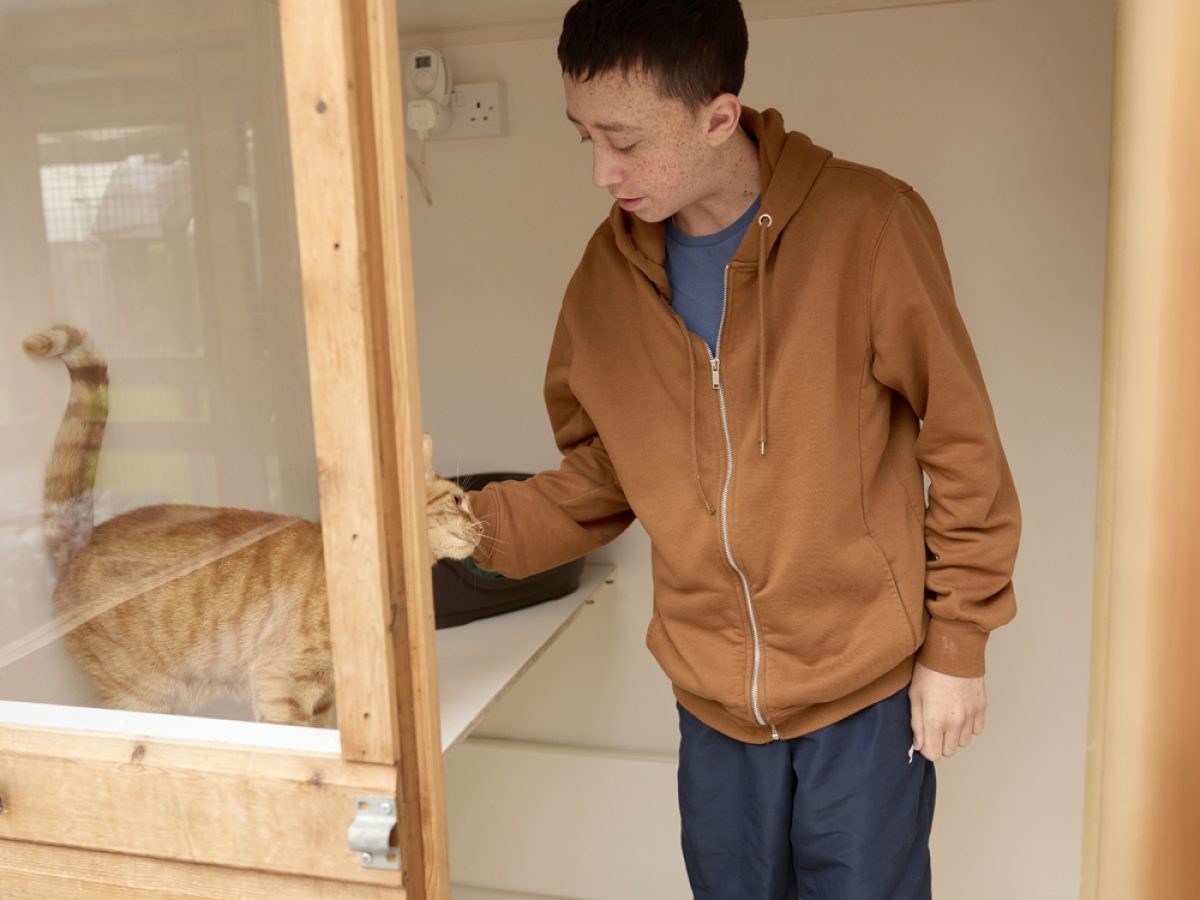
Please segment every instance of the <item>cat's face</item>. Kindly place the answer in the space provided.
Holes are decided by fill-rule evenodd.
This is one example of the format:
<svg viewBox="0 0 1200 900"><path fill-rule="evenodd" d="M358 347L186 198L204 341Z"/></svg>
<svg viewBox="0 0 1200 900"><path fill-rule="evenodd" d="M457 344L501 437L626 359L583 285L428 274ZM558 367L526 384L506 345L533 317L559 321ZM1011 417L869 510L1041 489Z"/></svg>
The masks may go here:
<svg viewBox="0 0 1200 900"><path fill-rule="evenodd" d="M425 478L429 546L433 562L442 558L462 559L472 554L478 545L483 533L482 523L472 513L466 492L453 482L440 477L433 471L431 438L425 434L423 443L426 467Z"/></svg>

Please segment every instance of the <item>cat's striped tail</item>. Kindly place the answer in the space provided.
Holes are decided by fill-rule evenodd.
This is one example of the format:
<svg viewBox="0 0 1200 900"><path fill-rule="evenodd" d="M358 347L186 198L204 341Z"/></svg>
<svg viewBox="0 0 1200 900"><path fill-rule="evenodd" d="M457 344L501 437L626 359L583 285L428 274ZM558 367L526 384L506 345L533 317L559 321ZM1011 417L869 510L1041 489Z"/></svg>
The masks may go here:
<svg viewBox="0 0 1200 900"><path fill-rule="evenodd" d="M95 351L85 331L66 325L55 326L24 339L23 346L29 355L60 358L70 373L70 391L67 406L59 427L44 484L44 507L45 541L60 570L67 564L74 553L88 543L94 526L93 509L94 486L99 453L108 414L108 379L106 362Z"/></svg>

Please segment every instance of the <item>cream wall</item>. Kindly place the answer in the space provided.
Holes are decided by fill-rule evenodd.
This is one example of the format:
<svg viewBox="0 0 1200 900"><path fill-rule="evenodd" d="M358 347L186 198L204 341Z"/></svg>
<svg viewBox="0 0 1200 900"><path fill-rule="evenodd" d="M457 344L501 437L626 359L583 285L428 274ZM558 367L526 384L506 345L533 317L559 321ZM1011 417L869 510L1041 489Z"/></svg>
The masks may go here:
<svg viewBox="0 0 1200 900"><path fill-rule="evenodd" d="M1026 528L1016 578L1020 614L990 643L988 732L966 752L939 765L940 795L934 838L935 895L943 898L1057 900L1078 895L1087 698L1112 26L1111 5L1089 0L979 0L963 4L753 23L745 102L780 107L788 122L840 156L883 167L919 188L940 222L962 309L980 356L1023 504ZM544 361L561 293L588 236L607 210L606 196L590 184L589 153L564 118L553 39L448 48L446 52L457 81L500 80L507 96L507 135L500 139L431 143L427 152L433 207L425 207L413 183L413 217L423 408L439 468L448 473L507 469L534 471L557 462L540 397ZM489 737L575 747L582 760L599 753L670 763L678 735L668 686L642 644L650 609L648 541L637 528L597 555L619 565L620 601L590 610L510 694L480 731ZM658 886L644 897L686 896L677 858L647 866L635 883ZM674 812L661 804L632 812L673 827ZM461 871L471 868L464 843L452 863ZM452 800L459 765L452 757L447 768Z"/></svg>

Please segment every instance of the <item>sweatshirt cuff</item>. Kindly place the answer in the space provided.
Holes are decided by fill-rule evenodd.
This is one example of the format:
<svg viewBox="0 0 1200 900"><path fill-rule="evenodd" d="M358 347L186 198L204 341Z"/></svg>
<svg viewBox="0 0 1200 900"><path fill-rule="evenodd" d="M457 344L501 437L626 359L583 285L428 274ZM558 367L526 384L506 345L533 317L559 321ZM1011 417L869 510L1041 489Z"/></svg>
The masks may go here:
<svg viewBox="0 0 1200 900"><path fill-rule="evenodd" d="M467 491L468 497L472 513L483 523L484 529L483 537L472 555L472 559L481 567L487 569L497 545L498 520L500 512L499 506L485 491Z"/></svg>
<svg viewBox="0 0 1200 900"><path fill-rule="evenodd" d="M941 619L934 617L929 622L925 640L917 654L916 661L927 668L945 674L958 677L982 677L985 672L985 648L989 634L970 622Z"/></svg>

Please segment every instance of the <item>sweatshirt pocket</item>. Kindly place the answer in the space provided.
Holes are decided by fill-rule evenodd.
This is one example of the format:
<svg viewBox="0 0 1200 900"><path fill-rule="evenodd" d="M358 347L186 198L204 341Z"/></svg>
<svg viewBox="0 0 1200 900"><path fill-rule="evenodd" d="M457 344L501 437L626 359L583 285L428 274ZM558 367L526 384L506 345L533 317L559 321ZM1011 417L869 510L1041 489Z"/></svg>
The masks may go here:
<svg viewBox="0 0 1200 900"><path fill-rule="evenodd" d="M912 649L915 653L919 646L917 632L905 602L892 564L881 546L874 536L868 532L868 538L879 559L889 586L899 611L907 626L911 640Z"/></svg>
<svg viewBox="0 0 1200 900"><path fill-rule="evenodd" d="M652 615L647 630L645 640L648 647L653 647L653 641L655 636L661 625L661 617L656 607L652 612Z"/></svg>

